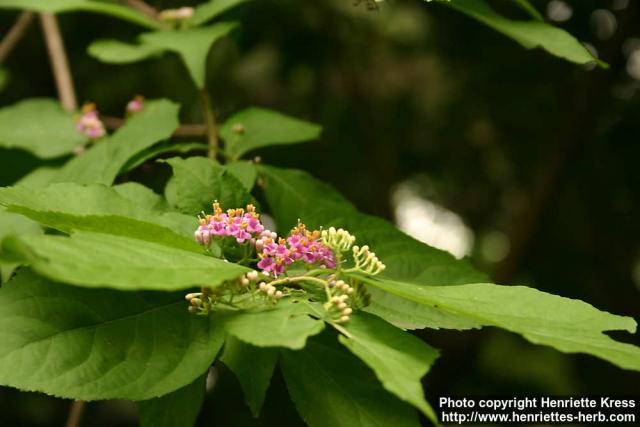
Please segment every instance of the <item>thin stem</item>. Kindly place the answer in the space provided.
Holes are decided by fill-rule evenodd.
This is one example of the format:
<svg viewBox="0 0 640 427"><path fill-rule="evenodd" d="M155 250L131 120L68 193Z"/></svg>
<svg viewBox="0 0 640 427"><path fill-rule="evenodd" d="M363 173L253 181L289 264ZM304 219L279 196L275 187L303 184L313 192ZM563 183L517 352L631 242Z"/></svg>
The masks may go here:
<svg viewBox="0 0 640 427"><path fill-rule="evenodd" d="M13 49L26 32L33 20L34 13L29 11L24 11L18 18L7 34L5 36L0 43L0 63L3 63L12 51Z"/></svg>
<svg viewBox="0 0 640 427"><path fill-rule="evenodd" d="M60 101L63 108L67 111L73 111L77 109L77 104L75 92L64 45L56 17L53 13L40 13L40 19L44 34L52 66Z"/></svg>
<svg viewBox="0 0 640 427"><path fill-rule="evenodd" d="M65 426L68 427L79 427L81 418L84 411L86 405L86 401L73 401L70 408L67 420Z"/></svg>
<svg viewBox="0 0 640 427"><path fill-rule="evenodd" d="M208 157L213 160L216 159L218 152L219 144L217 132L217 124L215 115L212 106L210 95L206 88L201 90L201 99L202 109L205 121L207 127L208 143L209 148L208 153Z"/></svg>
<svg viewBox="0 0 640 427"><path fill-rule="evenodd" d="M141 0L122 0L122 2L126 4L130 7L147 16L155 20L157 19L157 11L155 8Z"/></svg>
<svg viewBox="0 0 640 427"><path fill-rule="evenodd" d="M296 276L294 277L287 277L282 279L278 279L271 282L269 284L274 286L280 284L300 282L305 281L314 282L324 286L326 282L324 280L309 276Z"/></svg>
<svg viewBox="0 0 640 427"><path fill-rule="evenodd" d="M333 322L329 323L337 330L351 340L353 337L350 332L349 332L342 326Z"/></svg>

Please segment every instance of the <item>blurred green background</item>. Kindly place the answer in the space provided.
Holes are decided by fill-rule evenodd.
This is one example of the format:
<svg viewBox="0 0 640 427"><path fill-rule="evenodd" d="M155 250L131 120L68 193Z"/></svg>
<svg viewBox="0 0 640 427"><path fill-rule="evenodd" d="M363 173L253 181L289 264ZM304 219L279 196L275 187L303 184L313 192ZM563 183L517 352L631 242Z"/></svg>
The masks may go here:
<svg viewBox="0 0 640 427"><path fill-rule="evenodd" d="M532 1L547 19L585 41L611 66L607 71L563 62L540 51L526 51L512 41L446 7L417 0L389 0L374 11L351 0L302 1L259 0L226 15L243 23L242 31L222 43L210 57L209 83L219 118L250 105L263 106L323 124L324 134L318 143L275 148L259 152L264 162L305 169L334 185L363 211L388 218L416 237L460 256L468 255L479 269L487 272L496 283L520 284L587 301L606 311L640 318L640 40L640 4L633 0ZM442 351L442 357L425 380L427 396L454 395L639 395L640 374L622 371L593 357L565 354L529 344L517 336L489 328L474 332L423 331L419 334ZM59 17L80 101L95 101L103 114L121 116L127 101L137 93L149 98L166 97L181 102L183 122L201 122L196 91L176 56L124 66L104 65L86 55L87 44L98 38L132 39L141 31L133 25L97 15L66 14ZM302 425L287 397L282 378L275 377L260 421L252 419L235 378L221 365L211 377L215 381L200 418L201 426ZM10 79L0 95L1 107L31 96L57 96L40 28L35 24L5 63ZM0 426L63 426L69 402L0 387ZM84 416L84 426L136 426L135 406L126 402L90 403ZM8 185L42 162L16 150L1 150L0 185ZM150 161L129 176L159 190L170 171ZM493 5L512 18L526 18L505 1L497 0ZM0 34L6 33L18 13L0 13ZM148 2L159 9L198 3L153 0ZM616 333L618 339L640 344L639 337Z"/></svg>

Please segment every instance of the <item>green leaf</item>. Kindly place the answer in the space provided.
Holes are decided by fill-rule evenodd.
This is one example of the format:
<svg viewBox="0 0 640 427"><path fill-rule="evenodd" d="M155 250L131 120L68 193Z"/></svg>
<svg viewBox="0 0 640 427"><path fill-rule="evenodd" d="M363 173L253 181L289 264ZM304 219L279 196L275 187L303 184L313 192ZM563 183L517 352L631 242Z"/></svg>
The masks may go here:
<svg viewBox="0 0 640 427"><path fill-rule="evenodd" d="M196 7L194 15L187 21L193 26L199 26L242 4L250 0L211 0L202 4L201 4Z"/></svg>
<svg viewBox="0 0 640 427"><path fill-rule="evenodd" d="M233 159L237 159L247 152L258 148L276 145L285 145L305 142L319 138L322 128L318 125L282 114L278 112L261 108L253 107L238 112L228 119L220 128L220 134L227 144L225 153Z"/></svg>
<svg viewBox="0 0 640 427"><path fill-rule="evenodd" d="M268 166L259 166L259 170L266 178L265 195L272 213L276 218L279 230L288 230L300 219L309 226L315 228L333 226L345 228L355 236L359 245L368 244L387 267L383 276L400 280L410 280L431 285L471 283L484 280L486 276L476 271L466 260L456 260L452 255L424 244L406 235L393 225L382 219L360 213L345 199L330 186L317 180L305 172Z"/></svg>
<svg viewBox="0 0 640 427"><path fill-rule="evenodd" d="M54 235L43 235L11 236L2 241L2 250L9 254L22 257L32 268L40 274L54 280L79 286L99 288L105 287L122 290L154 290L171 291L185 289L200 285L215 287L228 280L232 280L251 270L239 265L204 255L145 241L118 236L86 232L77 232L69 237Z"/></svg>
<svg viewBox="0 0 640 427"><path fill-rule="evenodd" d="M131 8L111 2L86 0L0 0L0 9L21 9L34 10L40 12L48 12L59 13L79 11L91 12L108 15L134 23L147 28L158 28L160 24L148 17L139 13Z"/></svg>
<svg viewBox="0 0 640 427"><path fill-rule="evenodd" d="M231 369L238 379L243 390L246 401L254 416L258 417L278 359L278 350L273 348L262 348L243 343L243 342L230 336L226 339L224 350L220 360Z"/></svg>
<svg viewBox="0 0 640 427"><path fill-rule="evenodd" d="M197 379L192 383L177 390L169 394L153 399L138 402L140 422L140 427L191 427L195 425L199 413L205 397L206 387L206 374Z"/></svg>
<svg viewBox="0 0 640 427"><path fill-rule="evenodd" d="M7 212L3 209L0 209L0 242L6 237L10 235L20 235L39 234L43 233L42 228L35 222L21 215ZM19 263L12 260L3 260L3 255L0 250L0 278L3 283L8 280Z"/></svg>
<svg viewBox="0 0 640 427"><path fill-rule="evenodd" d="M203 27L184 30L166 31L161 31L143 34L139 37L143 44L160 49L168 50L179 54L197 87L201 89L205 88L206 66L208 54L213 44L220 39L228 35L231 31L237 27L237 23L231 22L221 22L207 27Z"/></svg>
<svg viewBox="0 0 640 427"><path fill-rule="evenodd" d="M281 366L290 395L304 421L311 427L399 427L419 425L416 415L412 408L385 391L362 363L352 356L321 340L312 340L302 351L281 351Z"/></svg>
<svg viewBox="0 0 640 427"><path fill-rule="evenodd" d="M520 334L532 343L550 346L567 353L583 353L590 354L608 361L624 369L640 370L640 348L632 345L616 341L603 333L604 331L625 330L633 334L637 328L634 319L603 312L584 302L549 294L530 288L519 286L503 286L484 283L453 286L421 286L410 283L361 277L367 284L406 299L440 310L485 326L495 326Z"/></svg>
<svg viewBox="0 0 640 427"><path fill-rule="evenodd" d="M553 55L578 64L597 63L604 68L608 67L605 63L595 58L587 48L566 31L548 24L539 20L523 21L510 20L498 14L483 0L450 0L443 3L477 20L514 40L527 49L541 48Z"/></svg>
<svg viewBox="0 0 640 427"><path fill-rule="evenodd" d="M52 99L35 98L22 101L10 106L0 109L0 146L11 148L18 148L28 151L41 158L52 158L72 153L74 148L85 143L87 138L75 130L73 114L63 111L58 102Z"/></svg>
<svg viewBox="0 0 640 427"><path fill-rule="evenodd" d="M196 151L206 152L208 148L207 143L193 142L168 142L157 144L139 153L133 157L123 166L122 171L127 172L132 170L143 164L145 162L161 155L170 153L177 154L184 154Z"/></svg>
<svg viewBox="0 0 640 427"><path fill-rule="evenodd" d="M202 249L194 240L193 233L197 226L196 218L173 212L158 212L144 205L148 200L148 194L143 201L132 201L118 193L124 190L111 188L100 185L84 185L66 183L51 185L43 189L33 189L23 186L0 188L0 205L6 206L8 211L21 214L39 223L66 233L77 231L90 231L136 238L202 254Z"/></svg>
<svg viewBox="0 0 640 427"><path fill-rule="evenodd" d="M108 185L112 183L128 162L133 157L162 140L168 139L179 125L178 116L179 105L166 100L145 101L145 109L127 120L124 125L111 136L98 142L85 153L70 160L61 170L54 180L58 182L97 183Z"/></svg>
<svg viewBox="0 0 640 427"><path fill-rule="evenodd" d="M365 313L358 313L353 316L345 327L350 336L341 335L339 339L351 352L362 360L375 372L385 389L421 410L434 424L438 423L437 415L424 398L421 379L429 370L438 356L438 351L429 346L409 333L404 332L375 316Z"/></svg>
<svg viewBox="0 0 640 427"><path fill-rule="evenodd" d="M541 21L545 21L543 17L531 3L527 0L513 0L515 4L530 15L531 17Z"/></svg>
<svg viewBox="0 0 640 427"><path fill-rule="evenodd" d="M121 197L128 200L136 205L153 211L164 212L171 211L165 199L146 186L135 182L128 182L113 186L112 189Z"/></svg>
<svg viewBox="0 0 640 427"><path fill-rule="evenodd" d="M233 208L242 207L249 203L255 203L253 198L237 178L220 165L205 157L192 157L187 159L177 158L165 160L173 169L174 174L168 183L165 195L170 204L182 212L194 215L202 211L211 212L211 204L215 199L225 208Z"/></svg>
<svg viewBox="0 0 640 427"><path fill-rule="evenodd" d="M60 397L85 400L117 399L144 400L167 394L192 382L208 369L223 343L224 334L205 319L188 313L186 302L178 295L162 293L125 293L101 289L86 289L63 285L48 281L28 271L23 271L0 290L0 384L28 391L37 391Z"/></svg>
<svg viewBox="0 0 640 427"><path fill-rule="evenodd" d="M39 189L45 187L49 184L54 181L60 170L60 167L56 166L42 166L33 170L18 180L14 185L17 186L25 186L30 188Z"/></svg>
<svg viewBox="0 0 640 427"><path fill-rule="evenodd" d="M100 39L92 42L88 47L87 53L100 61L107 63L121 64L141 61L162 54L165 50L153 46L141 44L131 44L122 42L117 40L105 39Z"/></svg>
<svg viewBox="0 0 640 427"><path fill-rule="evenodd" d="M399 328L411 330L428 328L437 329L450 329L465 330L483 327L478 322L471 319L460 317L452 313L437 309L430 306L426 306L371 287L367 290L371 295L371 300L370 305L364 308L365 311L376 315Z"/></svg>
<svg viewBox="0 0 640 427"><path fill-rule="evenodd" d="M231 162L224 165L225 169L239 180L245 188L249 193L253 188L256 181L258 172L254 163L247 161L234 161L236 162Z"/></svg>
<svg viewBox="0 0 640 427"><path fill-rule="evenodd" d="M244 342L259 347L285 347L293 349L299 349L304 347L309 336L316 335L324 329L324 322L310 318L310 313L306 305L297 303L293 298L287 298L278 302L274 307L265 309L246 310L239 312L229 313L217 312L212 317L212 322L220 325L230 334Z"/></svg>

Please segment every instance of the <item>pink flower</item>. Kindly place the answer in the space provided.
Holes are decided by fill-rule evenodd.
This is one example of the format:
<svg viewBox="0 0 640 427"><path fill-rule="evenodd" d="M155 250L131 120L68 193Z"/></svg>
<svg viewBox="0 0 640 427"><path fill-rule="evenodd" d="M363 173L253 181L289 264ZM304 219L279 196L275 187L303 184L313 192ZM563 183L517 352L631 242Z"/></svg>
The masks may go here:
<svg viewBox="0 0 640 427"><path fill-rule="evenodd" d="M127 103L126 109L126 113L127 115L131 115L139 112L143 110L144 106L144 102L145 98L140 95L136 95L132 100Z"/></svg>
<svg viewBox="0 0 640 427"><path fill-rule="evenodd" d="M85 104L82 109L82 115L77 119L76 126L77 131L83 134L93 140L100 138L106 135L106 131L104 125L100 119L98 113L94 104Z"/></svg>
<svg viewBox="0 0 640 427"><path fill-rule="evenodd" d="M218 202L213 203L214 215L208 215L204 218L200 218L200 225L196 233L196 240L203 244L208 244L211 240L211 236L234 237L238 243L243 243L255 238L254 235L263 232L264 228L260 221L259 216L255 211L254 205L247 205L246 210L246 214L244 209L230 209L224 214ZM203 236L207 233L207 237Z"/></svg>

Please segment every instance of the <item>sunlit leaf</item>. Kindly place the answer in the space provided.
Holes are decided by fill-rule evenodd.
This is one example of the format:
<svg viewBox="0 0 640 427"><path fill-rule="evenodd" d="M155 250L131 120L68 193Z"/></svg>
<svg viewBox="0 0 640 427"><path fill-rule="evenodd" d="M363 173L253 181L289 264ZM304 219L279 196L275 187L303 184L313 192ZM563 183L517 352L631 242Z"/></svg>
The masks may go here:
<svg viewBox="0 0 640 427"><path fill-rule="evenodd" d="M209 0L208 2L200 4L196 7L194 15L188 20L191 25L197 26L201 25L240 5L251 0Z"/></svg>
<svg viewBox="0 0 640 427"><path fill-rule="evenodd" d="M634 334L637 325L634 319L603 312L584 302L545 293L532 288L517 286L502 286L488 283L451 286L420 286L413 283L367 278L363 278L369 285L403 298L429 306L434 310L440 310L485 326L495 326L520 334L532 343L551 346L563 352L590 354L608 361L622 368L636 370L640 370L640 347L616 341L602 332L609 331L627 331Z"/></svg>
<svg viewBox="0 0 640 427"><path fill-rule="evenodd" d="M250 270L239 265L205 255L135 239L118 236L86 232L77 232L69 237L53 235L28 235L6 237L2 242L2 250L7 253L20 256L38 273L54 280L79 286L94 287L105 287L122 290L154 290L171 291L185 289L200 285L215 287L226 281L237 278Z"/></svg>
<svg viewBox="0 0 640 427"><path fill-rule="evenodd" d="M101 39L95 41L90 44L87 50L88 54L101 61L107 63L113 63L117 64L135 62L139 61L162 54L164 50L153 46L141 44L133 44L125 43L117 40Z"/></svg>

